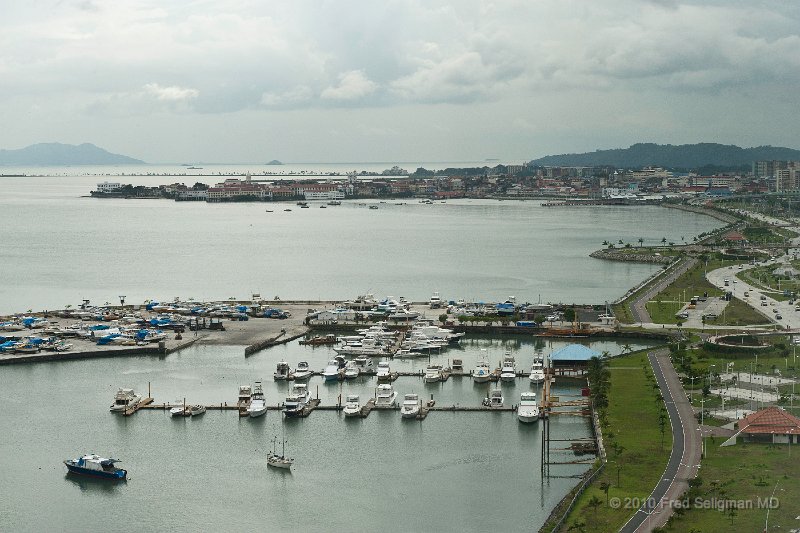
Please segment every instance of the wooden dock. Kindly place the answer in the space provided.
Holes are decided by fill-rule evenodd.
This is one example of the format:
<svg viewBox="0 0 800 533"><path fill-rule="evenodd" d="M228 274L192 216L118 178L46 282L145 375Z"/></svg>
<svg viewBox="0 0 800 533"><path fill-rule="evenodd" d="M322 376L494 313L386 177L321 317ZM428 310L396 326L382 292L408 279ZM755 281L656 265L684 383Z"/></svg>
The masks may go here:
<svg viewBox="0 0 800 533"><path fill-rule="evenodd" d="M149 397L142 399L136 404L127 408L122 412L123 416L130 416L140 409L148 406L154 402L153 398Z"/></svg>

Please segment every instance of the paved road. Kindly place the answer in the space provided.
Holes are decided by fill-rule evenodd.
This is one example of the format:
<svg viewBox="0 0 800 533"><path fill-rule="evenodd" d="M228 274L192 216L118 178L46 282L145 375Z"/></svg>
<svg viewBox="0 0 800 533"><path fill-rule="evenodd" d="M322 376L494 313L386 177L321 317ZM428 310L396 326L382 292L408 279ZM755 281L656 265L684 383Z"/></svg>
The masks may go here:
<svg viewBox="0 0 800 533"><path fill-rule="evenodd" d="M660 480L646 502L621 529L623 533L648 532L657 527L663 527L673 510L668 502L678 499L688 488L688 480L696 477L700 462L702 438L694 413L671 363L668 350L663 349L647 354L665 402L671 425L673 441L671 454L666 468Z"/></svg>
<svg viewBox="0 0 800 533"><path fill-rule="evenodd" d="M646 291L640 294L631 304L631 309L633 316L635 322L644 323L650 323L651 319L646 309L646 303L654 298L660 292L669 285L673 283L677 278L695 265L697 260L693 258L689 258L684 260L682 264L673 269L671 273L663 277Z"/></svg>

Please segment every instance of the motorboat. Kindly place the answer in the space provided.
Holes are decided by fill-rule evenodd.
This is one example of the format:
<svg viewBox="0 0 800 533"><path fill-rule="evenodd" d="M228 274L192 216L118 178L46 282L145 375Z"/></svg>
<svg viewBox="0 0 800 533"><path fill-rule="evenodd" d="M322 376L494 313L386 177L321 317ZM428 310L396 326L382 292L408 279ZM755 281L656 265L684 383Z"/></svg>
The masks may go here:
<svg viewBox="0 0 800 533"><path fill-rule="evenodd" d="M189 408L191 417L192 416L197 416L201 415L205 413L207 409L206 406L197 404L198 405L193 405Z"/></svg>
<svg viewBox="0 0 800 533"><path fill-rule="evenodd" d="M367 370L368 368L372 367L372 360L365 356L361 356L354 358L353 362L357 368L361 371Z"/></svg>
<svg viewBox="0 0 800 533"><path fill-rule="evenodd" d="M285 416L290 417L298 416L303 410L310 400L310 394L306 384L302 383L295 383L292 387L289 396L286 397L283 410Z"/></svg>
<svg viewBox="0 0 800 533"><path fill-rule="evenodd" d="M135 394L133 389L120 388L116 394L114 399L114 403L110 406L110 411L115 412L122 412L129 408L137 405L142 399L141 395Z"/></svg>
<svg viewBox="0 0 800 533"><path fill-rule="evenodd" d="M484 383L489 381L492 374L489 365L486 361L479 361L476 365L472 372L472 376L475 383Z"/></svg>
<svg viewBox="0 0 800 533"><path fill-rule="evenodd" d="M353 394L349 394L346 398L346 402L343 409L343 412L346 417L352 417L361 416L361 409L359 395Z"/></svg>
<svg viewBox="0 0 800 533"><path fill-rule="evenodd" d="M285 447L286 441L284 438L282 445L282 454L278 456L275 443L277 439L273 439L273 448L267 456L267 465L273 467L283 469L290 469L294 460L285 456Z"/></svg>
<svg viewBox="0 0 800 533"><path fill-rule="evenodd" d="M488 407L493 408L498 408L504 406L504 399L503 395L502 390L498 388L495 388L490 391L489 397L485 398L483 404Z"/></svg>
<svg viewBox="0 0 800 533"><path fill-rule="evenodd" d="M88 454L75 459L68 459L63 461L69 472L75 474L85 475L98 478L117 480L124 480L127 476L127 470L113 466L120 460L109 458L103 458L94 454Z"/></svg>
<svg viewBox="0 0 800 533"><path fill-rule="evenodd" d="M248 416L248 410L251 400L252 394L252 390L251 386L247 385L241 385L239 388L239 393L238 397L237 404L239 411L240 416Z"/></svg>
<svg viewBox="0 0 800 533"><path fill-rule="evenodd" d="M511 382L515 381L516 377L516 365L514 357L508 351L505 356L502 364L501 369L500 380L507 382Z"/></svg>
<svg viewBox="0 0 800 533"><path fill-rule="evenodd" d="M440 308L442 305L442 301L439 292L434 292L429 301L429 307L432 309Z"/></svg>
<svg viewBox="0 0 800 533"><path fill-rule="evenodd" d="M407 321L416 320L420 315L420 313L413 311L408 310L404 308L400 308L395 311L389 314L388 317L389 319L397 321Z"/></svg>
<svg viewBox="0 0 800 533"><path fill-rule="evenodd" d="M417 394L411 393L405 395L401 408L401 416L404 418L416 418L420 411L422 403Z"/></svg>
<svg viewBox="0 0 800 533"><path fill-rule="evenodd" d="M543 366L542 359L538 356L534 358L529 377L530 382L533 384L537 384L542 383L545 379L545 374Z"/></svg>
<svg viewBox="0 0 800 533"><path fill-rule="evenodd" d="M191 414L188 406L186 406L185 401L178 400L174 403L176 404L171 407L169 412L171 417L180 417L191 416Z"/></svg>
<svg viewBox="0 0 800 533"><path fill-rule="evenodd" d="M300 361L297 366L293 373L293 376L296 381L305 380L311 377L312 371L309 366L308 362L304 361Z"/></svg>
<svg viewBox="0 0 800 533"><path fill-rule="evenodd" d="M335 381L339 379L339 362L336 360L330 360L325 368L322 373L322 375L325 381Z"/></svg>
<svg viewBox="0 0 800 533"><path fill-rule="evenodd" d="M266 401L261 381L256 381L253 388L250 403L247 409L248 416L253 417L259 417L265 414L267 410Z"/></svg>
<svg viewBox="0 0 800 533"><path fill-rule="evenodd" d="M290 367L288 363L284 361L279 361L276 366L276 370L274 374L274 380L279 381L285 380L289 378Z"/></svg>
<svg viewBox="0 0 800 533"><path fill-rule="evenodd" d="M418 323L413 326L412 330L412 334L419 334L423 335L427 338L439 341L444 341L450 344L457 344L465 334L464 332L457 333L449 329L440 327L430 323L426 324L422 324Z"/></svg>
<svg viewBox="0 0 800 533"><path fill-rule="evenodd" d="M396 400L398 393L393 388L391 384L381 384L377 387L375 407L392 407L396 404Z"/></svg>
<svg viewBox="0 0 800 533"><path fill-rule="evenodd" d="M377 368L376 375L379 382L386 381L390 380L391 376L391 372L389 362L385 361L378 362Z"/></svg>
<svg viewBox="0 0 800 533"><path fill-rule="evenodd" d="M536 399L536 394L532 392L523 392L520 397L520 401L517 412L519 421L523 423L530 423L538 421L539 417L539 408Z"/></svg>
<svg viewBox="0 0 800 533"><path fill-rule="evenodd" d="M433 364L429 364L426 368L424 376L424 382L429 383L440 382L442 379L442 369L441 365Z"/></svg>
<svg viewBox="0 0 800 533"><path fill-rule="evenodd" d="M360 372L358 367L356 366L354 361L348 361L344 368L344 376L346 380L354 379L358 377Z"/></svg>

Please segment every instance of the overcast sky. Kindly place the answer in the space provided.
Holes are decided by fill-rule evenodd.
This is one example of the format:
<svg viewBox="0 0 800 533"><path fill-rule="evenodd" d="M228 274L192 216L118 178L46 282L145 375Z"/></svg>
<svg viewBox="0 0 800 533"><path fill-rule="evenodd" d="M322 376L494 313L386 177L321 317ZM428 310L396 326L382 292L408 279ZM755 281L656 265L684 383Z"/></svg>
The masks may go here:
<svg viewBox="0 0 800 533"><path fill-rule="evenodd" d="M93 143L108 150L153 162L301 162L525 160L543 155L621 147L640 141L675 144L709 142L754 146L765 144L798 148L800 93L800 1L544 0L471 1L316 0L190 1L137 0L31 1L0 0L0 148L20 148L37 142Z"/></svg>

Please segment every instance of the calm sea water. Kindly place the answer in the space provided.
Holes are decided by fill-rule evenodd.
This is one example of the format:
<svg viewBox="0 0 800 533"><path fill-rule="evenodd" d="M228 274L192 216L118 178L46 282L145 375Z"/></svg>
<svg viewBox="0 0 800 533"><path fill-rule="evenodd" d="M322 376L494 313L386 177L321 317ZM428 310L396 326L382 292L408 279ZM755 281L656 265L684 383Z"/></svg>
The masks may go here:
<svg viewBox="0 0 800 533"><path fill-rule="evenodd" d="M100 179L74 171L76 175L1 179L0 224L4 229L0 260L4 283L0 287L0 313L59 308L88 297L93 303L116 302L121 294L132 304L149 298L244 299L255 293L287 299L346 299L365 292L426 301L435 290L447 299L498 301L513 295L520 301L599 303L618 297L659 267L651 265L607 262L587 256L605 240L655 244L663 238L677 243L719 226L719 222L708 217L651 206L614 207L544 208L540 202L464 200L426 205L413 200L402 202L345 202L339 207L300 209L289 203L212 204L163 200L96 199L85 197ZM110 180L152 185L176 181L194 182L194 178L103 176ZM98 167L96 173L134 170ZM366 203L376 203L380 209L368 209Z"/></svg>
<svg viewBox="0 0 800 533"><path fill-rule="evenodd" d="M208 411L203 417L176 420L163 411L143 411L126 418L107 412L117 387L126 386L146 393L149 384L157 402L185 399L190 403L234 403L239 385L263 378L268 402L277 404L284 398L287 386L270 379L277 360L309 361L313 369L322 369L332 352L329 348L303 347L295 342L244 358L242 346L196 346L166 357L116 358L3 367L0 373L0 454L2 458L0 525L2 531L249 531L280 530L301 531L535 531L576 479L555 477L543 481L540 476L540 425L520 425L514 413L432 413L422 422L402 420L398 412L374 412L365 420L346 419L335 412L317 411L307 418L285 421L273 410L260 419L239 419L235 412ZM464 346L432 359L462 358L469 368L484 350L493 364L511 349L521 368L529 368L534 352L550 353L566 343L473 337L464 340ZM424 384L420 378L399 378L393 385L400 395L411 392L436 399L438 405L477 405L489 388L466 378L452 378L443 384ZM67 476L60 460L89 451L121 458L131 477L127 483L115 484ZM326 404L334 404L340 394L359 393L363 400L374 394L375 378L362 378L341 384L327 384L313 377L308 388ZM266 468L265 458L274 436L287 438L287 451L296 461L291 474ZM580 417L553 417L552 437L574 438L588 435L587 422ZM507 403L518 403L520 392L531 389L527 378L502 386ZM426 359L391 362L395 370L423 369ZM591 348L619 354L621 341L592 343ZM553 473L568 476L582 472L585 466L553 466ZM572 383L556 383L555 393L565 398L577 393Z"/></svg>

